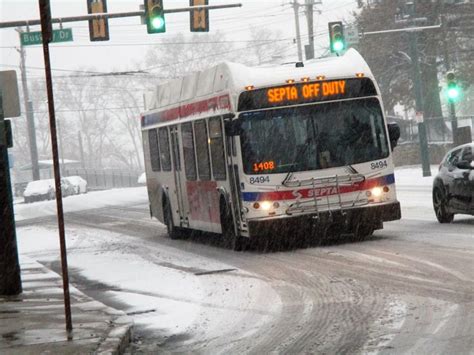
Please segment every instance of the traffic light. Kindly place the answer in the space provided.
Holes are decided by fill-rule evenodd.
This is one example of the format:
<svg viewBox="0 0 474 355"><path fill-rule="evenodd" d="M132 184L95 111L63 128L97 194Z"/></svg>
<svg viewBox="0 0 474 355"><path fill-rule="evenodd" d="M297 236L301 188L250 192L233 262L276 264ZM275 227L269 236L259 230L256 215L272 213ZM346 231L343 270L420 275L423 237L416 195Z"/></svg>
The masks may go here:
<svg viewBox="0 0 474 355"><path fill-rule="evenodd" d="M447 97L449 101L449 102L453 103L457 101L460 95L460 88L457 82L456 77L454 72L450 71L451 72L448 72L446 76L447 84Z"/></svg>
<svg viewBox="0 0 474 355"><path fill-rule="evenodd" d="M209 32L209 10L205 9L195 10L190 11L190 28L191 32ZM208 0L190 0L190 6L208 5Z"/></svg>
<svg viewBox="0 0 474 355"><path fill-rule="evenodd" d="M109 40L108 19L104 18L96 18L98 19L89 20L89 27L90 41L105 41ZM107 7L106 0L87 0L88 12L89 14L102 13L107 13Z"/></svg>
<svg viewBox="0 0 474 355"><path fill-rule="evenodd" d="M147 31L149 34L156 33L161 33L166 32L166 26L164 12L163 4L163 0L145 0L145 16L147 27Z"/></svg>
<svg viewBox="0 0 474 355"><path fill-rule="evenodd" d="M342 51L346 48L346 45L343 30L343 26L342 22L338 21L336 22L332 22L328 23L330 43L330 51L333 53L338 53Z"/></svg>

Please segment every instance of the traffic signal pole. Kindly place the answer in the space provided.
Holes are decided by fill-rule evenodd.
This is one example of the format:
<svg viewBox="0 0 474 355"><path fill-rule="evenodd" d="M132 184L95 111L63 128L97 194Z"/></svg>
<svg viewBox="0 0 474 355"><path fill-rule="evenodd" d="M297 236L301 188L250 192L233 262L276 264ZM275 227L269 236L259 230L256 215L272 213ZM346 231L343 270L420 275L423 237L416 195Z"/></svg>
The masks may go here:
<svg viewBox="0 0 474 355"><path fill-rule="evenodd" d="M96 13L87 15L57 18L51 18L51 23L56 23L77 22L82 21L129 17L141 17L145 16L145 11L141 10L139 11L116 13ZM243 6L239 2L234 4L214 5L207 5L191 6L183 8L164 9L165 14L171 13L188 12L205 9L209 10L230 8ZM22 26L40 25L42 20L21 20L19 21L0 22L0 28L6 28Z"/></svg>
<svg viewBox="0 0 474 355"><path fill-rule="evenodd" d="M453 143L454 145L458 145L457 142L458 142L457 135L458 126L455 108L455 104L450 99L449 101L449 114L451 122L452 129Z"/></svg>
<svg viewBox="0 0 474 355"><path fill-rule="evenodd" d="M429 153L427 140L426 127L423 118L423 111L424 107L422 91L422 85L419 61L417 39L417 31L428 30L439 30L442 25L433 25L431 26L422 26L388 30L370 31L361 33L362 36L370 35L374 35L395 33L404 32L408 33L410 52L410 56L412 64L415 101L417 116L421 118L418 123L418 131L420 146L420 155L422 166L422 173L424 177L431 176Z"/></svg>
<svg viewBox="0 0 474 355"><path fill-rule="evenodd" d="M417 33L413 31L409 33L410 55L412 61L414 89L415 93L415 105L417 116L422 116L418 121L418 133L420 145L420 151L422 167L422 173L424 177L431 176L431 172L429 158L429 151L427 141L426 127L424 121L423 115L424 111L424 106L422 92L422 86L419 62L417 40Z"/></svg>
<svg viewBox="0 0 474 355"><path fill-rule="evenodd" d="M9 169L8 154L8 147L5 126L2 95L0 90L0 218L1 222L0 233L0 295L5 296L19 295L22 291L21 277L18 256L14 217L13 202Z"/></svg>

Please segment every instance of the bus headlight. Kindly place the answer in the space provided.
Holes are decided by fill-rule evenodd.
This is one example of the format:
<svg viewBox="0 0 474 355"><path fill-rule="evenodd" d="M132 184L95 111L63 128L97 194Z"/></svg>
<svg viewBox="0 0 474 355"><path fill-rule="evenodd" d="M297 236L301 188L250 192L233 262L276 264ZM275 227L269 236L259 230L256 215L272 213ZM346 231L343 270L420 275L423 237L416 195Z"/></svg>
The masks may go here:
<svg viewBox="0 0 474 355"><path fill-rule="evenodd" d="M380 197L382 195L382 191L383 191L381 187L373 187L371 191L371 195L374 197Z"/></svg>
<svg viewBox="0 0 474 355"><path fill-rule="evenodd" d="M263 201L261 204L262 211L263 210L269 210L272 206L271 202L267 201Z"/></svg>

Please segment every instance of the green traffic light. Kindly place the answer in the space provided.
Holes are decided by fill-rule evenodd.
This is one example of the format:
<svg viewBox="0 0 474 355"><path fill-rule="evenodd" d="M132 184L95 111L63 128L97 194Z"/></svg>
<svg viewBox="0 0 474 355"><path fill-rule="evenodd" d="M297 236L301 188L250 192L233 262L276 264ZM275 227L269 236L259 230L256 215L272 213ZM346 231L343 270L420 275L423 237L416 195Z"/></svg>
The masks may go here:
<svg viewBox="0 0 474 355"><path fill-rule="evenodd" d="M161 17L158 17L152 18L151 23L151 27L152 25L153 29L160 29L164 27L165 23L165 22L164 18L160 16Z"/></svg>
<svg viewBox="0 0 474 355"><path fill-rule="evenodd" d="M455 101L459 96L460 92L458 87L450 87L452 88L448 88L447 95L449 100L451 101Z"/></svg>
<svg viewBox="0 0 474 355"><path fill-rule="evenodd" d="M344 43L341 41L335 41L333 44L333 50L337 52L338 52L344 49Z"/></svg>

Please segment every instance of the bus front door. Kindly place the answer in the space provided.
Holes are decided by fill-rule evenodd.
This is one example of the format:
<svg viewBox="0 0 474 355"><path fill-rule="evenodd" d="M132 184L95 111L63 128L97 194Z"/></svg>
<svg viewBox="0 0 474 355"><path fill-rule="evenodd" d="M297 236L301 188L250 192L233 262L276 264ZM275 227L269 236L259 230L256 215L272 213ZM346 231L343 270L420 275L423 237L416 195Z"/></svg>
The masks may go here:
<svg viewBox="0 0 474 355"><path fill-rule="evenodd" d="M178 128L177 126L171 126L170 129L171 138L171 142L173 161L173 167L176 192L180 222L180 226L185 227L189 227L188 216L188 207L186 202L187 200L182 196L186 190L185 183L185 178L183 175L182 163L181 161Z"/></svg>

